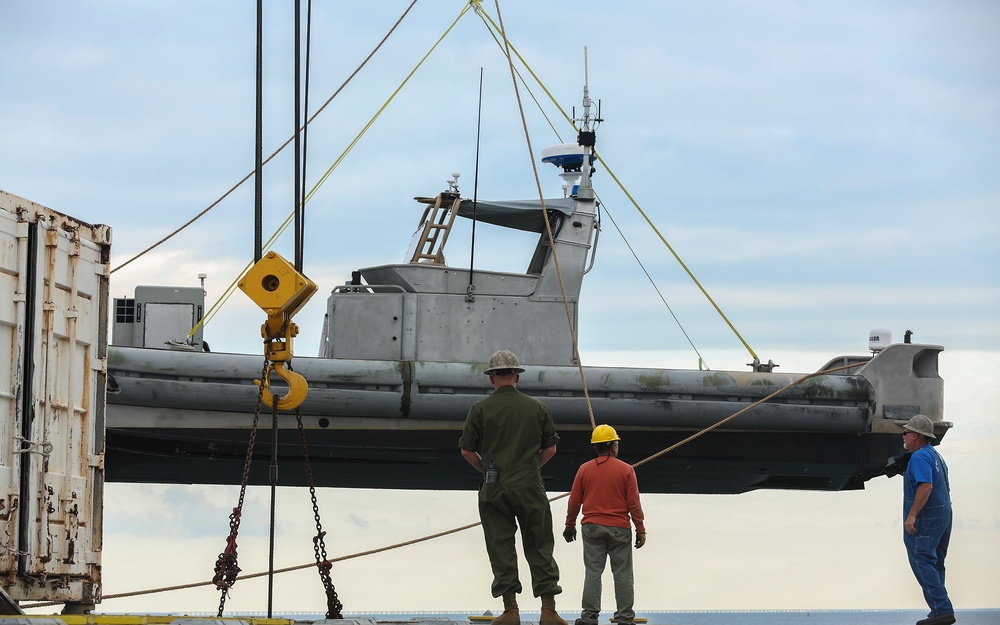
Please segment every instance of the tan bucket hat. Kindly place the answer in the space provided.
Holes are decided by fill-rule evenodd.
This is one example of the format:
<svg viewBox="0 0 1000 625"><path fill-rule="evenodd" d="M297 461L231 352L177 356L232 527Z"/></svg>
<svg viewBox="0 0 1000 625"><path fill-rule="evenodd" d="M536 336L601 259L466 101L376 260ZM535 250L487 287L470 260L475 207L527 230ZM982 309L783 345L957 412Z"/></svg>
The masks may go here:
<svg viewBox="0 0 1000 625"><path fill-rule="evenodd" d="M914 416L903 426L904 430L908 430L921 435L929 439L935 439L936 437L933 432L933 425L929 417L919 414Z"/></svg>

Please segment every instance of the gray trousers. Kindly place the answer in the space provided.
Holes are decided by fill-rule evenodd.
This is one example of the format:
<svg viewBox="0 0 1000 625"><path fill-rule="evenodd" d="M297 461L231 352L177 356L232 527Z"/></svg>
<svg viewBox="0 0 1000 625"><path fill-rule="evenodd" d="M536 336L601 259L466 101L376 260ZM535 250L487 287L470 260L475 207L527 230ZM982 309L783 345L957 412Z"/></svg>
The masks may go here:
<svg viewBox="0 0 1000 625"><path fill-rule="evenodd" d="M581 528L585 574L582 598L582 609L580 621L587 625L597 624L601 606L602 584L601 578L607 561L610 557L617 608L614 614L615 622L622 625L632 625L634 621L634 582L632 552L632 532L630 528L611 527L593 524L583 524Z"/></svg>

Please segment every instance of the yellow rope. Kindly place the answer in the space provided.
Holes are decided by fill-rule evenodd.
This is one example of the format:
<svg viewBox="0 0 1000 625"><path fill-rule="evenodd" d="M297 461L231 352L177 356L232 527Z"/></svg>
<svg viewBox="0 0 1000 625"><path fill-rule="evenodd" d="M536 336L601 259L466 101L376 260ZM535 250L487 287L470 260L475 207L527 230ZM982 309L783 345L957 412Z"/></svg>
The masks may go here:
<svg viewBox="0 0 1000 625"><path fill-rule="evenodd" d="M758 356L738 331L693 273L683 261L674 249L628 191L601 156L595 151L596 158L605 168L607 172L657 235L691 279L734 333L753 358L758 358Z"/></svg>
<svg viewBox="0 0 1000 625"><path fill-rule="evenodd" d="M605 168L614 181L647 222L688 275L709 301L741 342L754 359L759 357L743 338L713 299L657 228L597 151L595 149L594 155ZM512 44L511 49L524 67L548 97L551 102L576 131L578 130L574 120L570 117L525 60ZM499 30L499 26L484 12L479 15L491 30ZM543 115L561 143L562 140L546 114L542 111Z"/></svg>
<svg viewBox="0 0 1000 625"><path fill-rule="evenodd" d="M471 8L467 4L454 21L439 38L387 99L378 110L315 184L304 198L303 205L308 202L365 134L441 42L451 31L464 14ZM187 335L192 337L198 328L208 323L235 292L239 281L252 265L252 261L245 265L243 271L236 276L223 293L209 309L200 322ZM292 211L266 242L263 247L264 251L268 251L292 222L294 217L294 211Z"/></svg>
<svg viewBox="0 0 1000 625"><path fill-rule="evenodd" d="M699 370L710 368L697 348L657 285L647 270L636 252L608 209L607 204L602 201L601 203L604 208L605 213L619 234L635 260L679 328L693 350L698 355L699 365Z"/></svg>
<svg viewBox="0 0 1000 625"><path fill-rule="evenodd" d="M326 180L343 159L357 143L413 76L460 20L469 10L471 6L466 4L452 23L431 47L394 91L351 143L318 181L306 197L306 202Z"/></svg>
<svg viewBox="0 0 1000 625"><path fill-rule="evenodd" d="M547 96L551 102L576 131L577 129L574 121L559 104L554 95L550 92L513 45L511 44L510 49L517 57L520 62ZM484 12L479 15L491 30L499 32L499 26L492 19L489 15ZM560 134L555 130L550 121L550 125L558 138ZM547 121L549 117L545 116ZM495 34L494 39L496 40Z"/></svg>
<svg viewBox="0 0 1000 625"><path fill-rule="evenodd" d="M560 143L562 143L562 139L558 131L539 101L518 69L515 66L514 70L539 111ZM494 27L496 26L488 14L481 10L478 14L481 20L487 28L488 32L502 52L504 51L504 43L498 38ZM548 91L513 45L508 42L511 51L516 55L520 62L535 80L535 81L552 101L553 97ZM563 114L565 118L565 113L560 109Z"/></svg>

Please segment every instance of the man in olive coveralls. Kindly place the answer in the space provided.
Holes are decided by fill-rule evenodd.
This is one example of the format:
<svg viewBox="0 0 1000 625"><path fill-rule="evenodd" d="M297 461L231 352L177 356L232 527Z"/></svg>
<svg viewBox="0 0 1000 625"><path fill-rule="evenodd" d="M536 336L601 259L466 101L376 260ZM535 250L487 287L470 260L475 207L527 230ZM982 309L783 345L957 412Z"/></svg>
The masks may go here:
<svg viewBox="0 0 1000 625"><path fill-rule="evenodd" d="M539 468L555 455L558 440L551 415L543 403L518 391L516 385L523 370L516 356L508 350L500 350L491 357L486 373L495 389L494 393L472 405L459 444L462 456L484 476L479 493L479 508L487 551L494 576L492 595L503 597L504 613L493 620L494 625L518 625L520 621L516 596L522 589L518 576L515 534L520 525L523 551L531 572L533 595L542 599L539 625L568 625L556 612L554 595L561 592L558 567L553 557L554 543L551 512Z"/></svg>

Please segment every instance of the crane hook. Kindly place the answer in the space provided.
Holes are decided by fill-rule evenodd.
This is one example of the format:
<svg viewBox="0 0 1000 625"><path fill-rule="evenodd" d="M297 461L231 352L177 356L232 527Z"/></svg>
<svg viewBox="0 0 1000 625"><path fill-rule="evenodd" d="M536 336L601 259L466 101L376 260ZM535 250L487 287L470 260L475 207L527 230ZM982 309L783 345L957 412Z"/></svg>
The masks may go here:
<svg viewBox="0 0 1000 625"><path fill-rule="evenodd" d="M305 401L308 391L308 384L305 378L301 375L285 368L285 362L279 361L269 364L262 381L255 378L254 382L258 387L262 387L261 394L262 402L269 407L274 407L274 398L270 391L270 374L274 371L288 386L288 392L277 399L277 409L284 411L289 411L297 408Z"/></svg>

